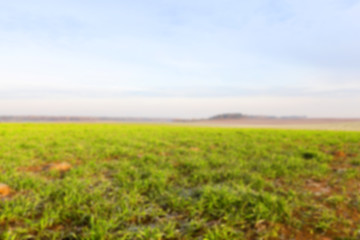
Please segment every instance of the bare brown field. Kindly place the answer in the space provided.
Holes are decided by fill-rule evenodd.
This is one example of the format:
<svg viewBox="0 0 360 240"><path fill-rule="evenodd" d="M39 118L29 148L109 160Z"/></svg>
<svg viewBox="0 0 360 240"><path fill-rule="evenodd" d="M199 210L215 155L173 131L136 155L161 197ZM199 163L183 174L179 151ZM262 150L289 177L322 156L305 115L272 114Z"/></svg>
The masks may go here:
<svg viewBox="0 0 360 240"><path fill-rule="evenodd" d="M291 129L302 129L325 130L333 130L356 131L360 131L360 119L332 119L328 118L308 119L257 119L245 118L243 119L215 120L192 121L190 122L184 123L185 125L204 126L222 127L249 128L268 128Z"/></svg>

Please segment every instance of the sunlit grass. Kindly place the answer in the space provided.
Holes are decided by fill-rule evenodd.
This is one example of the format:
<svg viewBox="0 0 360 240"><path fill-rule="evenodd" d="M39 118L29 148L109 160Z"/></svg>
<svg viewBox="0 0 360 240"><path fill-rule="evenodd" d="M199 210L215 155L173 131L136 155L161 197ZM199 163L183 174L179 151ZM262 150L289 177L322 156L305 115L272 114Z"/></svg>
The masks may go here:
<svg viewBox="0 0 360 240"><path fill-rule="evenodd" d="M360 199L358 194L359 172L360 134L355 132L302 131L204 128L141 125L92 124L1 124L0 129L0 182L12 187L12 195L0 199L0 239L185 239L288 239L299 236L333 236L355 238L359 228ZM72 169L64 173L47 170L41 166L61 162L72 164Z"/></svg>

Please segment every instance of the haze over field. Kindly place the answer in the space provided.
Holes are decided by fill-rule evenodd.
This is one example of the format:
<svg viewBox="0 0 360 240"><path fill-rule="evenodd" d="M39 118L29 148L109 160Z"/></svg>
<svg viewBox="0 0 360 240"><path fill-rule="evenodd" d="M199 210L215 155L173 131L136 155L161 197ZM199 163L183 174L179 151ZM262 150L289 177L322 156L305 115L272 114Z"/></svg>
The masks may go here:
<svg viewBox="0 0 360 240"><path fill-rule="evenodd" d="M255 1L161 1L117 1L113 0L97 1L51 1L39 0L31 1L0 1L0 115L50 115L158 117L201 118L224 112L244 112L249 114L280 115L305 115L309 117L360 117L360 44L360 1L352 0L312 1L308 0L278 1L261 0Z"/></svg>

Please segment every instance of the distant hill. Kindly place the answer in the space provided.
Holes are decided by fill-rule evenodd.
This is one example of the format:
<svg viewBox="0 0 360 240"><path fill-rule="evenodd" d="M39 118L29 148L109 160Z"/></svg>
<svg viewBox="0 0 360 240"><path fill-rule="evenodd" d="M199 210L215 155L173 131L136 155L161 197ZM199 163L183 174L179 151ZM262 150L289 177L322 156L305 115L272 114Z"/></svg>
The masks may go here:
<svg viewBox="0 0 360 240"><path fill-rule="evenodd" d="M304 119L307 117L305 116L285 116L279 117L267 115L247 115L240 113L225 113L221 114L218 114L207 119L210 120L230 120L243 119L245 118L250 119L248 118L255 119Z"/></svg>
<svg viewBox="0 0 360 240"><path fill-rule="evenodd" d="M223 114L216 115L214 116L209 118L209 120L213 120L230 119L238 119L246 117L246 116L240 113L225 113Z"/></svg>

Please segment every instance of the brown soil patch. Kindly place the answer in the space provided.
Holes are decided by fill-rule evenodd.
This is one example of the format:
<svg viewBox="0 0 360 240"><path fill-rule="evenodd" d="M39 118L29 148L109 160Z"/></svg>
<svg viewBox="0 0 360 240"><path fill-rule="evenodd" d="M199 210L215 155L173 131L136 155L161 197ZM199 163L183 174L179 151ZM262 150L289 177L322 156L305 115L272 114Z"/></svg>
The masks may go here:
<svg viewBox="0 0 360 240"><path fill-rule="evenodd" d="M65 172L69 171L72 167L72 165L68 163L64 162L60 163L56 163L50 164L45 168L48 170L52 171Z"/></svg>
<svg viewBox="0 0 360 240"><path fill-rule="evenodd" d="M360 119L340 119L322 118L314 119L316 118L302 119L281 119L259 118L243 118L241 119L235 119L213 120L205 120L177 122L182 125L205 126L216 127L228 127L251 128L272 128L295 129L316 129L337 130L360 131Z"/></svg>
<svg viewBox="0 0 360 240"><path fill-rule="evenodd" d="M311 192L315 195L318 196L323 195L327 195L331 193L332 189L328 186L326 181L321 182L317 182L312 180L307 180L306 183L305 189Z"/></svg>
<svg viewBox="0 0 360 240"><path fill-rule="evenodd" d="M306 226L301 229L297 229L293 227L286 225L276 223L275 228L279 229L279 236L275 237L271 237L268 239L274 240L281 239L306 240L327 240L344 239L341 237L349 233L341 232L335 232L331 230L331 229L327 231L322 233L316 232L314 232L314 229L310 227L306 227ZM336 226L336 230L341 226Z"/></svg>
<svg viewBox="0 0 360 240"><path fill-rule="evenodd" d="M334 152L334 157L339 158L346 158L347 156L347 154L342 151L338 151Z"/></svg>
<svg viewBox="0 0 360 240"><path fill-rule="evenodd" d="M299 230L289 227L283 226L280 231L282 239L289 239L304 240L317 239L321 240L322 238L315 235L310 231L306 230ZM280 239L276 237L271 239Z"/></svg>
<svg viewBox="0 0 360 240"><path fill-rule="evenodd" d="M194 152L198 152L201 150L197 147L191 147L190 150Z"/></svg>
<svg viewBox="0 0 360 240"><path fill-rule="evenodd" d="M2 183L0 183L0 197L4 197L9 196L11 192L11 188L7 185Z"/></svg>
<svg viewBox="0 0 360 240"><path fill-rule="evenodd" d="M59 224L60 225L53 225L47 228L50 230L55 231L60 231L64 229L64 226Z"/></svg>
<svg viewBox="0 0 360 240"><path fill-rule="evenodd" d="M66 162L63 162L59 163L53 163L41 165L36 166L20 167L18 169L19 171L32 172L36 172L34 173L45 171L51 171L66 172L72 169L72 165Z"/></svg>
<svg viewBox="0 0 360 240"><path fill-rule="evenodd" d="M29 172L40 172L44 170L44 166L30 166L26 167L20 167L17 169L18 171Z"/></svg>

